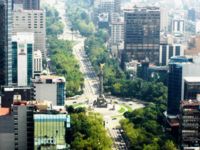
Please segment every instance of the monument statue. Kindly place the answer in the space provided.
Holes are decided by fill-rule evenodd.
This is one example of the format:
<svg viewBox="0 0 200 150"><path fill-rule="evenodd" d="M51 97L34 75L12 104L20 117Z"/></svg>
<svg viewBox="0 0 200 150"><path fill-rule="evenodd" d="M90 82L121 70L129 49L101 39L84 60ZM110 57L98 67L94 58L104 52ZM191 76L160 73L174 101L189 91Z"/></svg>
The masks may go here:
<svg viewBox="0 0 200 150"><path fill-rule="evenodd" d="M107 107L107 102L103 93L104 93L103 82L103 72L104 64L100 64L99 80L100 81L99 88L99 96L95 102L94 100L94 106L99 107L103 108L101 107Z"/></svg>

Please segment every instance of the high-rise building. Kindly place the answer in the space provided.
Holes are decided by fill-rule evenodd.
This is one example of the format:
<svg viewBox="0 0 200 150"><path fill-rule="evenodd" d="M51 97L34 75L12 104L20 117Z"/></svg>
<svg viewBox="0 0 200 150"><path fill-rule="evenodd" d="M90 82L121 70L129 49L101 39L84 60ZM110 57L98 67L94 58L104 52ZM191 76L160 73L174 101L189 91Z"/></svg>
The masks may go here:
<svg viewBox="0 0 200 150"><path fill-rule="evenodd" d="M180 108L180 136L181 146L181 150L199 150L200 146L200 122L200 101L196 100L183 100L185 101L181 101Z"/></svg>
<svg viewBox="0 0 200 150"><path fill-rule="evenodd" d="M110 13L114 12L115 8L114 1L112 0L101 0L99 4L99 13Z"/></svg>
<svg viewBox="0 0 200 150"><path fill-rule="evenodd" d="M42 68L42 54L40 50L36 50L38 51L34 51L34 57L33 55L34 61L34 76L40 75L41 74L43 69Z"/></svg>
<svg viewBox="0 0 200 150"><path fill-rule="evenodd" d="M112 22L111 23L111 40L112 44L119 44L119 43L124 41L124 20L121 20L123 19L119 17L119 18Z"/></svg>
<svg viewBox="0 0 200 150"><path fill-rule="evenodd" d="M12 36L12 51L13 49L12 58L12 67L13 69L12 74L13 84L14 84L18 86L27 86L31 84L31 80L33 77L33 58L34 40L34 34L32 33L28 33L22 32L24 33L17 33L17 35Z"/></svg>
<svg viewBox="0 0 200 150"><path fill-rule="evenodd" d="M3 150L14 150L14 132L13 117L14 116L10 115L10 109L8 108L1 108L0 106L0 149Z"/></svg>
<svg viewBox="0 0 200 150"><path fill-rule="evenodd" d="M29 10L39 10L40 8L40 0L23 0L23 5L24 9Z"/></svg>
<svg viewBox="0 0 200 150"><path fill-rule="evenodd" d="M35 99L38 100L47 100L51 102L53 106L64 106L65 102L65 96L66 98L65 91L65 82L66 82L64 77L52 76L41 75L40 77L35 77L35 80L33 80L33 84L35 92Z"/></svg>
<svg viewBox="0 0 200 150"><path fill-rule="evenodd" d="M114 0L114 11L120 13L121 9L121 0Z"/></svg>
<svg viewBox="0 0 200 150"><path fill-rule="evenodd" d="M160 11L157 7L153 7L139 8L133 8L135 9L125 11L125 21L124 46L124 50L122 58L122 63L131 61L132 60L136 60L141 61L146 59L147 58L149 59L150 63L157 64L159 63L159 56L160 36Z"/></svg>
<svg viewBox="0 0 200 150"><path fill-rule="evenodd" d="M184 80L186 77L199 77L200 75L199 68L200 70L200 64L195 62L193 62L189 59L184 57L179 56L176 56L172 57L169 63L168 83L168 101L167 114L170 115L175 116L179 114L180 101L184 99L185 91L184 92L185 87Z"/></svg>
<svg viewBox="0 0 200 150"><path fill-rule="evenodd" d="M168 65L168 63L171 57L176 56L183 56L184 54L184 50L181 44L169 44L163 43L161 44L160 45L160 50L159 54L160 54L159 60L159 64L164 65Z"/></svg>
<svg viewBox="0 0 200 150"><path fill-rule="evenodd" d="M163 32L167 32L168 30L169 21L168 10L165 8L161 8L160 11L160 30Z"/></svg>
<svg viewBox="0 0 200 150"><path fill-rule="evenodd" d="M27 10L17 9L19 10L14 10L13 15L13 32L14 36L17 32L33 32L34 34L34 49L35 51L39 49L41 51L44 59L46 56L46 24L45 11L43 10Z"/></svg>
<svg viewBox="0 0 200 150"><path fill-rule="evenodd" d="M20 102L14 102L13 105L12 109L12 113L14 120L14 131L15 145L15 149L22 150L34 150L34 120L33 116L34 110L34 106L31 105L27 105L26 102L21 101L23 102L18 101Z"/></svg>
<svg viewBox="0 0 200 150"><path fill-rule="evenodd" d="M12 82L12 50L11 43L12 25L12 0L0 0L0 67L0 85L10 85Z"/></svg>

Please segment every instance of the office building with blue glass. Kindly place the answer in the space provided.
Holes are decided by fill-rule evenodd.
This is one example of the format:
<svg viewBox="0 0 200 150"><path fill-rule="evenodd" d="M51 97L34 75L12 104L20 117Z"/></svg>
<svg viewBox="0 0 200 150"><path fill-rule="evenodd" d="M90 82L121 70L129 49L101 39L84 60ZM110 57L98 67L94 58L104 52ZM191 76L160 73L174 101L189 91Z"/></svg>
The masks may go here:
<svg viewBox="0 0 200 150"><path fill-rule="evenodd" d="M200 77L200 64L192 61L192 60L185 57L177 56L171 58L169 64L168 83L168 103L167 114L170 115L175 116L179 114L180 102L182 100L184 100L185 94L185 88L184 79L187 77Z"/></svg>
<svg viewBox="0 0 200 150"><path fill-rule="evenodd" d="M12 0L0 0L0 67L0 85L11 85L12 83L12 52L11 43L12 25Z"/></svg>

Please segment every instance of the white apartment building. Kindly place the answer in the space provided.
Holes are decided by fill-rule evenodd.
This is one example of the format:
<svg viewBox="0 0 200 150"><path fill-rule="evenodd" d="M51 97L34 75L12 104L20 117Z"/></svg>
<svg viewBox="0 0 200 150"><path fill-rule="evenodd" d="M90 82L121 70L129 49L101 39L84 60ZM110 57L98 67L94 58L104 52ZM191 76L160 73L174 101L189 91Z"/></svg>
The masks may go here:
<svg viewBox="0 0 200 150"><path fill-rule="evenodd" d="M26 86L30 85L31 81L31 79L33 76L33 60L34 38L34 34L29 32L20 32L22 33L17 33L17 34L12 36L12 76L12 83L17 85L18 86Z"/></svg>
<svg viewBox="0 0 200 150"><path fill-rule="evenodd" d="M124 22L122 17L117 19L111 23L111 38L112 44L115 44L116 45L123 42L124 40Z"/></svg>
<svg viewBox="0 0 200 150"><path fill-rule="evenodd" d="M46 55L46 18L45 11L43 10L29 10L17 9L13 11L13 32L14 36L17 32L33 32L34 34L34 44L35 42L34 50L41 50L42 54L45 59Z"/></svg>

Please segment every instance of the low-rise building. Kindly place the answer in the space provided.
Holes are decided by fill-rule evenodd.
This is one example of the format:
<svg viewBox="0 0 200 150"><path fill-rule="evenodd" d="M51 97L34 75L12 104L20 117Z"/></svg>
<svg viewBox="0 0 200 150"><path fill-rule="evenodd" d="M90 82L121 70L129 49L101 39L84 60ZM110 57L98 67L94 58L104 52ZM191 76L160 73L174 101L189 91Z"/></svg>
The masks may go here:
<svg viewBox="0 0 200 150"><path fill-rule="evenodd" d="M54 105L63 106L65 103L65 96L66 98L65 91L65 82L66 82L64 77L55 76L47 75L42 75L39 77L35 77L37 78L33 79L33 83L35 95L35 99L38 100L47 100L53 103L51 104Z"/></svg>
<svg viewBox="0 0 200 150"><path fill-rule="evenodd" d="M180 110L180 130L181 148L183 150L199 150L200 146L200 101L196 100L183 100L185 101L181 101Z"/></svg>

